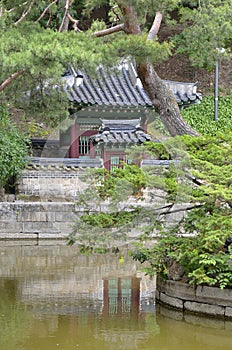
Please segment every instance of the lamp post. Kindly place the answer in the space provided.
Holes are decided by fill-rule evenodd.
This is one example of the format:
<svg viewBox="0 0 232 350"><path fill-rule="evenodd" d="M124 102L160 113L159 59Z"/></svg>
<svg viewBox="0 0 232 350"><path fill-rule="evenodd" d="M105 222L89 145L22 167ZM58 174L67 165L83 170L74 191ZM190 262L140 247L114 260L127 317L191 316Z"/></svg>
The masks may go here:
<svg viewBox="0 0 232 350"><path fill-rule="evenodd" d="M216 61L215 72L215 81L214 98L214 120L217 121L218 119L218 97L219 75L219 57L217 57ZM216 49L219 54L219 55L225 53L225 48L216 48Z"/></svg>
<svg viewBox="0 0 232 350"><path fill-rule="evenodd" d="M218 82L219 78L218 80L219 70L219 62L218 57L216 61L215 72L215 82L214 99L214 120L217 121L218 119Z"/></svg>

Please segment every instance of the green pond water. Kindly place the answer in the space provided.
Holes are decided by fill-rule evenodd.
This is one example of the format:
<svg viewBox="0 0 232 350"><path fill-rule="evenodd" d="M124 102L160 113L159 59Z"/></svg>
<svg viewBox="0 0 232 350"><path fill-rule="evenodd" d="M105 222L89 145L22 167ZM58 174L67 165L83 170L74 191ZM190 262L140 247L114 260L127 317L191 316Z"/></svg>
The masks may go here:
<svg viewBox="0 0 232 350"><path fill-rule="evenodd" d="M187 315L155 305L154 298L155 281L148 278L141 272L141 265L128 258L126 248L120 256L115 254L87 256L78 254L75 247L67 247L63 245L23 246L11 246L0 241L0 350L91 350L119 349L158 350L227 350L232 349L232 322Z"/></svg>

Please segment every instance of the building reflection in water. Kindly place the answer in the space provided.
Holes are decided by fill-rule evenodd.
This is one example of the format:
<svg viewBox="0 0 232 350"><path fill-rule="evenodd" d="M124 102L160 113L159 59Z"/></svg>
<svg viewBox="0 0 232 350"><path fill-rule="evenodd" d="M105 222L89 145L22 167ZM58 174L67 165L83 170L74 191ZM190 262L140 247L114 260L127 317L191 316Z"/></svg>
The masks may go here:
<svg viewBox="0 0 232 350"><path fill-rule="evenodd" d="M120 277L118 278L114 278L104 279L104 288L103 301L104 299L103 308L103 313L108 315L121 314L136 314L139 312L140 298L140 279L135 277L129 278L131 277Z"/></svg>
<svg viewBox="0 0 232 350"><path fill-rule="evenodd" d="M154 282L142 273L139 265L125 255L124 259L125 263L121 264L117 256L79 256L74 249L64 248L8 248L0 248L0 323L1 327L0 342L0 349L15 350L21 348L25 350L52 350L57 348L57 343L64 350L76 349L77 343L82 350L89 350L91 342L91 348L100 350L113 349L140 349L139 344L154 335L154 330L157 326L152 295L154 291Z"/></svg>

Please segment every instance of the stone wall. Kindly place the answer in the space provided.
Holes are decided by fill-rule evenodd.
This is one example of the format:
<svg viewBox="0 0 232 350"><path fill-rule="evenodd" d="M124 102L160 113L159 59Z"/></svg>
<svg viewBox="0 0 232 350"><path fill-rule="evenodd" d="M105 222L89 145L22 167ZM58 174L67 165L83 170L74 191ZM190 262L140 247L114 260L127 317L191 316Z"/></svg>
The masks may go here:
<svg viewBox="0 0 232 350"><path fill-rule="evenodd" d="M71 232L72 228L73 222L80 211L78 211L74 203L66 202L22 202L0 202L0 239L33 239L48 238L53 239L60 238L64 239Z"/></svg>
<svg viewBox="0 0 232 350"><path fill-rule="evenodd" d="M84 209L76 204L75 202L40 202L16 201L14 202L0 202L0 239L15 240L20 240L25 239L29 240L54 239L64 239L72 232L72 228L77 217L82 215ZM130 233L128 239L130 241L136 240L141 233L140 229L136 226ZM106 211L110 208L107 203L101 205L101 209ZM94 212L100 208L94 205L94 202L92 208ZM128 206L129 207L131 203L129 201Z"/></svg>
<svg viewBox="0 0 232 350"><path fill-rule="evenodd" d="M87 181L89 174L91 168L97 168L101 167L101 160L97 159L71 159L28 157L28 165L22 173L18 181L16 192L17 198L32 198L33 201L36 198L42 200L54 200L55 198L59 200L68 200L72 201L77 199L80 192L82 192L87 186Z"/></svg>
<svg viewBox="0 0 232 350"><path fill-rule="evenodd" d="M173 308L192 313L203 314L225 318L232 318L232 289L222 289L214 287L203 286L199 286L195 288L193 286L183 283L170 280L162 283L158 278L157 284L156 299L159 303L167 305Z"/></svg>
<svg viewBox="0 0 232 350"><path fill-rule="evenodd" d="M67 170L57 169L47 169L31 170L25 170L22 174L17 187L17 198L36 197L45 200L53 199L56 198L68 200L75 200L78 196L79 192L85 188L86 186L84 181L85 173L83 170L79 169L72 170L72 169Z"/></svg>

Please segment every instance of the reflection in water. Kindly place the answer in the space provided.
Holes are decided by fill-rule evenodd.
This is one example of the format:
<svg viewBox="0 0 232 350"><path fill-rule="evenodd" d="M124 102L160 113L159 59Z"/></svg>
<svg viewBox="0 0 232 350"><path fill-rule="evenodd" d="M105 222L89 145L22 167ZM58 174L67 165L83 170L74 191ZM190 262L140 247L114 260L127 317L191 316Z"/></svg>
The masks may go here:
<svg viewBox="0 0 232 350"><path fill-rule="evenodd" d="M133 313L138 314L140 301L140 281L137 277L129 278L123 278L114 278L104 279L104 306L103 311L104 309L104 314L111 314L109 315L117 314L121 315L122 314L128 314Z"/></svg>
<svg viewBox="0 0 232 350"><path fill-rule="evenodd" d="M78 349L115 350L123 349L194 350L227 350L231 349L231 337L232 323L197 317L176 312L157 306L158 313L156 315L152 295L155 283L141 273L141 266L128 258L125 252L123 265L115 254L92 256L77 255L75 247L0 247L0 349L15 350L48 350L61 349L65 350Z"/></svg>

